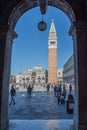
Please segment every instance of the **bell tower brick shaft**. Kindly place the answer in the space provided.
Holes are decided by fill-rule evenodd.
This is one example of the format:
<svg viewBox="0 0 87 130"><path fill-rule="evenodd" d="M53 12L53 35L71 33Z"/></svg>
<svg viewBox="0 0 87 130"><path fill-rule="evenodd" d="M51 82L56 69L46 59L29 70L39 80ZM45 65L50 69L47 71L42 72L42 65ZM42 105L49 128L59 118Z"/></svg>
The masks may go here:
<svg viewBox="0 0 87 130"><path fill-rule="evenodd" d="M57 74L57 41L56 30L54 25L54 21L52 19L52 22L49 33L48 44L48 82L53 82L58 83Z"/></svg>

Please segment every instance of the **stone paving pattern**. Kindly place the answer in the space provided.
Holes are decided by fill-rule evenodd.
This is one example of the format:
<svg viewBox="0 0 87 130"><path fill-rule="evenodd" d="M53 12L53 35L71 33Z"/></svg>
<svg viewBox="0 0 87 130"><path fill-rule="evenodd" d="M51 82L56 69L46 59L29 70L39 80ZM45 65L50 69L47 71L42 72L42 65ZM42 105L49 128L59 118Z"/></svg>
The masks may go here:
<svg viewBox="0 0 87 130"><path fill-rule="evenodd" d="M73 118L73 114L68 114L66 111L66 105L59 104L58 106L57 102L57 98L53 96L55 95L54 94L52 90L49 92L46 91L46 88L39 86L38 87L34 87L34 89L31 96L28 95L26 91L26 89L23 91L21 91L17 92L16 96L15 97L16 104L14 105L9 106L8 104L8 106L9 112L8 110L9 115L9 119L24 119L28 120L35 119L48 119L46 120L51 119L71 119ZM9 99L10 101L10 97L9 95Z"/></svg>
<svg viewBox="0 0 87 130"><path fill-rule="evenodd" d="M9 123L9 130L73 130L73 120L69 119L70 120L64 119L66 120L62 119L64 120L10 120Z"/></svg>

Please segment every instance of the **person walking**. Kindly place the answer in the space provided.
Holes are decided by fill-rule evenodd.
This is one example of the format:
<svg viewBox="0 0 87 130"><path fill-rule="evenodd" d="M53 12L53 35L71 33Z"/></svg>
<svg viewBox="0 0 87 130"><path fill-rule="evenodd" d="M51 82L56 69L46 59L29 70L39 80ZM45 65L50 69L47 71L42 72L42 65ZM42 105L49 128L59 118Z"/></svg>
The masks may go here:
<svg viewBox="0 0 87 130"><path fill-rule="evenodd" d="M64 100L66 97L66 92L67 94L66 87L67 86L63 86L62 94L64 95Z"/></svg>
<svg viewBox="0 0 87 130"><path fill-rule="evenodd" d="M57 92L57 87L55 83L54 84L54 96L56 96Z"/></svg>
<svg viewBox="0 0 87 130"><path fill-rule="evenodd" d="M72 85L70 83L69 88L69 92L71 95L72 89Z"/></svg>
<svg viewBox="0 0 87 130"><path fill-rule="evenodd" d="M46 86L48 93L50 89L50 84L46 84L48 85Z"/></svg>
<svg viewBox="0 0 87 130"><path fill-rule="evenodd" d="M27 91L30 96L31 94L32 90L32 86L31 88L30 83L27 88Z"/></svg>
<svg viewBox="0 0 87 130"><path fill-rule="evenodd" d="M15 105L15 102L14 97L16 93L16 91L13 85L12 86L10 91L11 99L11 100L9 104L10 106L11 104Z"/></svg>
<svg viewBox="0 0 87 130"><path fill-rule="evenodd" d="M57 97L57 101L59 105L61 100L61 95L58 91Z"/></svg>

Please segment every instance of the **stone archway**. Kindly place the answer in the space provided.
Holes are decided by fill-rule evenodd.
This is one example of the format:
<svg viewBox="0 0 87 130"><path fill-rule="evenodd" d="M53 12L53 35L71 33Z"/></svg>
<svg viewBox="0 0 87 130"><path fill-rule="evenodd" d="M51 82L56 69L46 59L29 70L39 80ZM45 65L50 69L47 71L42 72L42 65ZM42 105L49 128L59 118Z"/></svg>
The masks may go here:
<svg viewBox="0 0 87 130"><path fill-rule="evenodd" d="M20 3L14 8L9 18L8 24L9 23L11 29L14 31L14 29L18 20L22 15L24 13L29 10L39 6L41 6L41 2L38 1L40 0L37 0L33 2L25 1L20 4ZM62 0L58 0L54 2L55 1L52 1L48 0L47 6L52 6L57 8L61 10L67 15L71 22L72 23L76 20L75 15L71 6L64 0L60 1ZM33 76L32 82L33 80L33 84L35 82L35 78ZM43 7L44 5L46 3L43 3ZM40 81L39 82L40 84Z"/></svg>
<svg viewBox="0 0 87 130"><path fill-rule="evenodd" d="M5 50L5 56L4 58L6 62L4 68L4 77L2 77L7 79L6 83L5 81L3 86L9 85L9 79L10 71L11 57L12 47L12 43L15 37L17 37L17 35L14 31L14 29L18 20L24 12L25 12L30 9L34 9L33 8L41 5L41 1L40 3L39 0L37 0L33 2L32 1L30 2L26 0L27 1L24 1L18 4L12 11L9 17L8 24L9 24L6 41L6 46L7 46ZM56 2L48 0L48 1L47 5L49 6L53 6L57 8L59 8L68 15L71 22L75 21L75 17L72 9L70 5L64 0L62 2L60 1L56 1ZM7 127L8 123L8 110L9 109L5 109L3 113L2 111L2 125L1 130L3 130ZM2 100L5 100L6 104L2 106L4 110L4 106L6 108L8 107L8 88L5 90L4 88L3 92L3 96L5 91L6 92L5 95L6 93L6 98L2 97L5 98ZM5 57L8 57L8 60L6 60L7 58ZM44 6L44 3L43 4Z"/></svg>
<svg viewBox="0 0 87 130"><path fill-rule="evenodd" d="M84 104L83 99L87 99L86 93L87 89L85 88L86 84L87 64L87 59L85 56L87 53L87 43L86 45L87 37L87 21L78 21L75 17L74 11L73 10L71 6L65 1L67 0L48 0L48 1L44 3L43 0L42 1L38 0L32 1L25 0L17 4L12 11L9 17L8 24L7 24L1 28L4 28L4 32L5 30L7 31L3 33L2 38L3 39L0 39L4 45L1 45L0 48L2 53L0 53L1 55L1 65L0 69L1 75L0 74L1 88L1 92L0 103L1 105L0 110L1 114L0 119L0 126L1 130L5 130L8 124L8 109L6 109L8 106L8 88L4 87L9 85L10 66L11 62L12 40L18 35L13 31L18 20L22 14L28 10L38 6L42 6L43 8L44 4L47 4L49 6L53 6L62 10L69 18L72 24L70 30L70 36L71 34L73 38L74 50L74 54L75 72L75 81L76 85L75 96L76 96L75 101L75 105L74 124L74 129L79 130L86 130L87 128L87 104L84 108ZM83 90L84 94L84 95L81 94ZM83 67L85 70L84 72L82 69ZM84 112L82 115L81 112L84 111ZM79 88L79 92L78 94L78 90ZM11 9L11 4L10 7ZM0 34L2 33L1 31ZM4 104L2 103L5 102ZM82 17L81 18L82 20Z"/></svg>
<svg viewBox="0 0 87 130"><path fill-rule="evenodd" d="M41 1L37 0L33 2L31 0L31 2L27 0L25 1L24 1L18 4L13 10L9 18L8 24L10 25L10 28L14 29L15 26L18 20L22 14L28 10L29 10L35 7L42 6L42 5L45 6L46 3L48 7L49 6L53 6L62 10L69 18L72 24L73 20L74 22L76 18L75 19L75 15L70 5L64 0L60 1L62 0L58 0L54 1L55 0L51 1L53 0L48 0L48 2L43 2L43 0ZM42 7L44 8L46 7Z"/></svg>

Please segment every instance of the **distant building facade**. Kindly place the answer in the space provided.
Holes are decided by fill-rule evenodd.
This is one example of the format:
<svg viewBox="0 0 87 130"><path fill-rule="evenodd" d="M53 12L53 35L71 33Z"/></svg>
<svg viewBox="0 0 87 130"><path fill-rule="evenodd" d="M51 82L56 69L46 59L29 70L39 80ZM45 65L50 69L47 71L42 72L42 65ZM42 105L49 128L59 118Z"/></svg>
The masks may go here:
<svg viewBox="0 0 87 130"><path fill-rule="evenodd" d="M73 83L74 85L74 59L73 54L67 61L64 65L63 68L63 81L69 83Z"/></svg>
<svg viewBox="0 0 87 130"><path fill-rule="evenodd" d="M14 75L11 75L10 78L10 84L15 84L16 83L16 79Z"/></svg>
<svg viewBox="0 0 87 130"><path fill-rule="evenodd" d="M57 72L57 76L58 84L62 84L63 82L63 68L58 68Z"/></svg>
<svg viewBox="0 0 87 130"><path fill-rule="evenodd" d="M16 75L16 83L25 84L32 83L36 84L41 83L45 83L46 81L45 72L40 65L38 65L32 69L30 69L27 71L19 73Z"/></svg>
<svg viewBox="0 0 87 130"><path fill-rule="evenodd" d="M30 69L26 71L19 73L15 76L11 76L10 78L11 84L12 82L16 83L14 82L22 84L26 83L24 84L31 83L38 83L36 84L41 83L45 83L49 82L49 78L49 74L48 76L49 71L48 68L46 70L42 70L44 69L39 65L38 65L32 69ZM59 67L57 70L57 80L59 84L64 82L69 83L74 83L74 61L73 57L74 59L73 54L66 62L63 67L63 68L60 69ZM50 82L54 82L56 81L52 80Z"/></svg>
<svg viewBox="0 0 87 130"><path fill-rule="evenodd" d="M38 84L43 83L41 84L45 83L44 84L48 82L48 69L44 70L42 68L40 65L38 65L32 69L29 69L26 71L18 73L16 76L11 75L10 78L10 83L12 84L16 84L14 83L22 85L31 83ZM57 78L59 83L62 83L63 81L63 69L58 69L57 72Z"/></svg>

